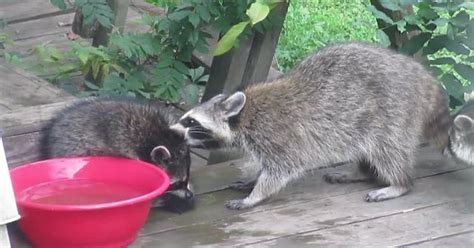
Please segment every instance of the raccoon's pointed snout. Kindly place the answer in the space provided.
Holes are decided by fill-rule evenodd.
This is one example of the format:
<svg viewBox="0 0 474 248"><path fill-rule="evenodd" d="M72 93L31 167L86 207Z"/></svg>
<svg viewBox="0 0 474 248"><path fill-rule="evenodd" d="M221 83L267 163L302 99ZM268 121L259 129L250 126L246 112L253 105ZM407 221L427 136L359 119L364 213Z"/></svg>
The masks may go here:
<svg viewBox="0 0 474 248"><path fill-rule="evenodd" d="M186 199L192 199L194 197L194 193L191 191L187 189L184 195Z"/></svg>
<svg viewBox="0 0 474 248"><path fill-rule="evenodd" d="M171 124L170 129L180 134L185 136L186 138L187 128L185 128L182 124L178 123L172 125Z"/></svg>

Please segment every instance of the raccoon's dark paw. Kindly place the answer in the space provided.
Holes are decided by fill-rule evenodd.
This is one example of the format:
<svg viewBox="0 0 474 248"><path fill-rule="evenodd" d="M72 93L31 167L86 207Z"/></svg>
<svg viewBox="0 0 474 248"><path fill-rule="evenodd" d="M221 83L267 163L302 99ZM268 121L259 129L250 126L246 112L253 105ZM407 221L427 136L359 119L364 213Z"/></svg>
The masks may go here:
<svg viewBox="0 0 474 248"><path fill-rule="evenodd" d="M232 182L229 186L230 189L242 191L251 191L254 187L256 182L255 180L253 181L238 181Z"/></svg>
<svg viewBox="0 0 474 248"><path fill-rule="evenodd" d="M236 210L245 209L253 207L253 205L245 202L245 199L233 199L235 200L230 200L225 203L225 205L228 209L232 209Z"/></svg>
<svg viewBox="0 0 474 248"><path fill-rule="evenodd" d="M347 183L351 182L351 181L348 175L343 173L337 172L332 172L330 173L325 173L323 177L326 182L331 183Z"/></svg>

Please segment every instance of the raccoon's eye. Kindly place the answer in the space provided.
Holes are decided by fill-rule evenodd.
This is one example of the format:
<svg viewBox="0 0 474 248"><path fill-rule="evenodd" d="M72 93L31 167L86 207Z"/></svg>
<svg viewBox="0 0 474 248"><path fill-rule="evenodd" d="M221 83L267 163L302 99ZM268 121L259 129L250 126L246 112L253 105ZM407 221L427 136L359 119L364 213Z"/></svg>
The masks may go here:
<svg viewBox="0 0 474 248"><path fill-rule="evenodd" d="M200 123L194 119L190 117L188 117L180 121L183 126L186 127L191 127L200 125Z"/></svg>

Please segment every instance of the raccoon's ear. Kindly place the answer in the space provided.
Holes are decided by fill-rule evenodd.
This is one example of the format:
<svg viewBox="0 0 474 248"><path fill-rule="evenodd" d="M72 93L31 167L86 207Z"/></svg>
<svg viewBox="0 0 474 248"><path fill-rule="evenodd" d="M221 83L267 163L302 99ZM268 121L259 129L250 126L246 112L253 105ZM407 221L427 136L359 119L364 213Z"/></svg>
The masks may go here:
<svg viewBox="0 0 474 248"><path fill-rule="evenodd" d="M162 163L167 160L171 158L171 155L168 149L164 146L157 146L152 150L150 154L152 161L156 162L157 163ZM165 166L164 164L161 165Z"/></svg>
<svg viewBox="0 0 474 248"><path fill-rule="evenodd" d="M225 98L227 96L224 94L219 94L215 96L208 100L207 102L211 104L221 103Z"/></svg>
<svg viewBox="0 0 474 248"><path fill-rule="evenodd" d="M227 99L223 101L221 105L223 109L226 118L229 118L238 115L244 106L246 101L246 97L244 93L239 91L228 97Z"/></svg>
<svg viewBox="0 0 474 248"><path fill-rule="evenodd" d="M473 121L469 116L465 115L458 115L454 120L454 126L459 130L464 131L472 129L473 125Z"/></svg>

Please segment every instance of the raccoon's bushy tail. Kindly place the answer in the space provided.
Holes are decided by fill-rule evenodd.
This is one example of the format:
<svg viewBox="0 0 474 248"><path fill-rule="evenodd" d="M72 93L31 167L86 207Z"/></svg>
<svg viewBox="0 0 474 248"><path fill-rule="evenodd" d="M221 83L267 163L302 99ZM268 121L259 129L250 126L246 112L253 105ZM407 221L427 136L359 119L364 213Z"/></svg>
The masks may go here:
<svg viewBox="0 0 474 248"><path fill-rule="evenodd" d="M443 93L439 93L441 94L438 101L434 105L433 111L430 114L428 120L425 124L424 136L425 140L438 149L442 152L448 144L449 140L449 136L448 132L453 122L453 117L451 116L447 102L447 96Z"/></svg>

